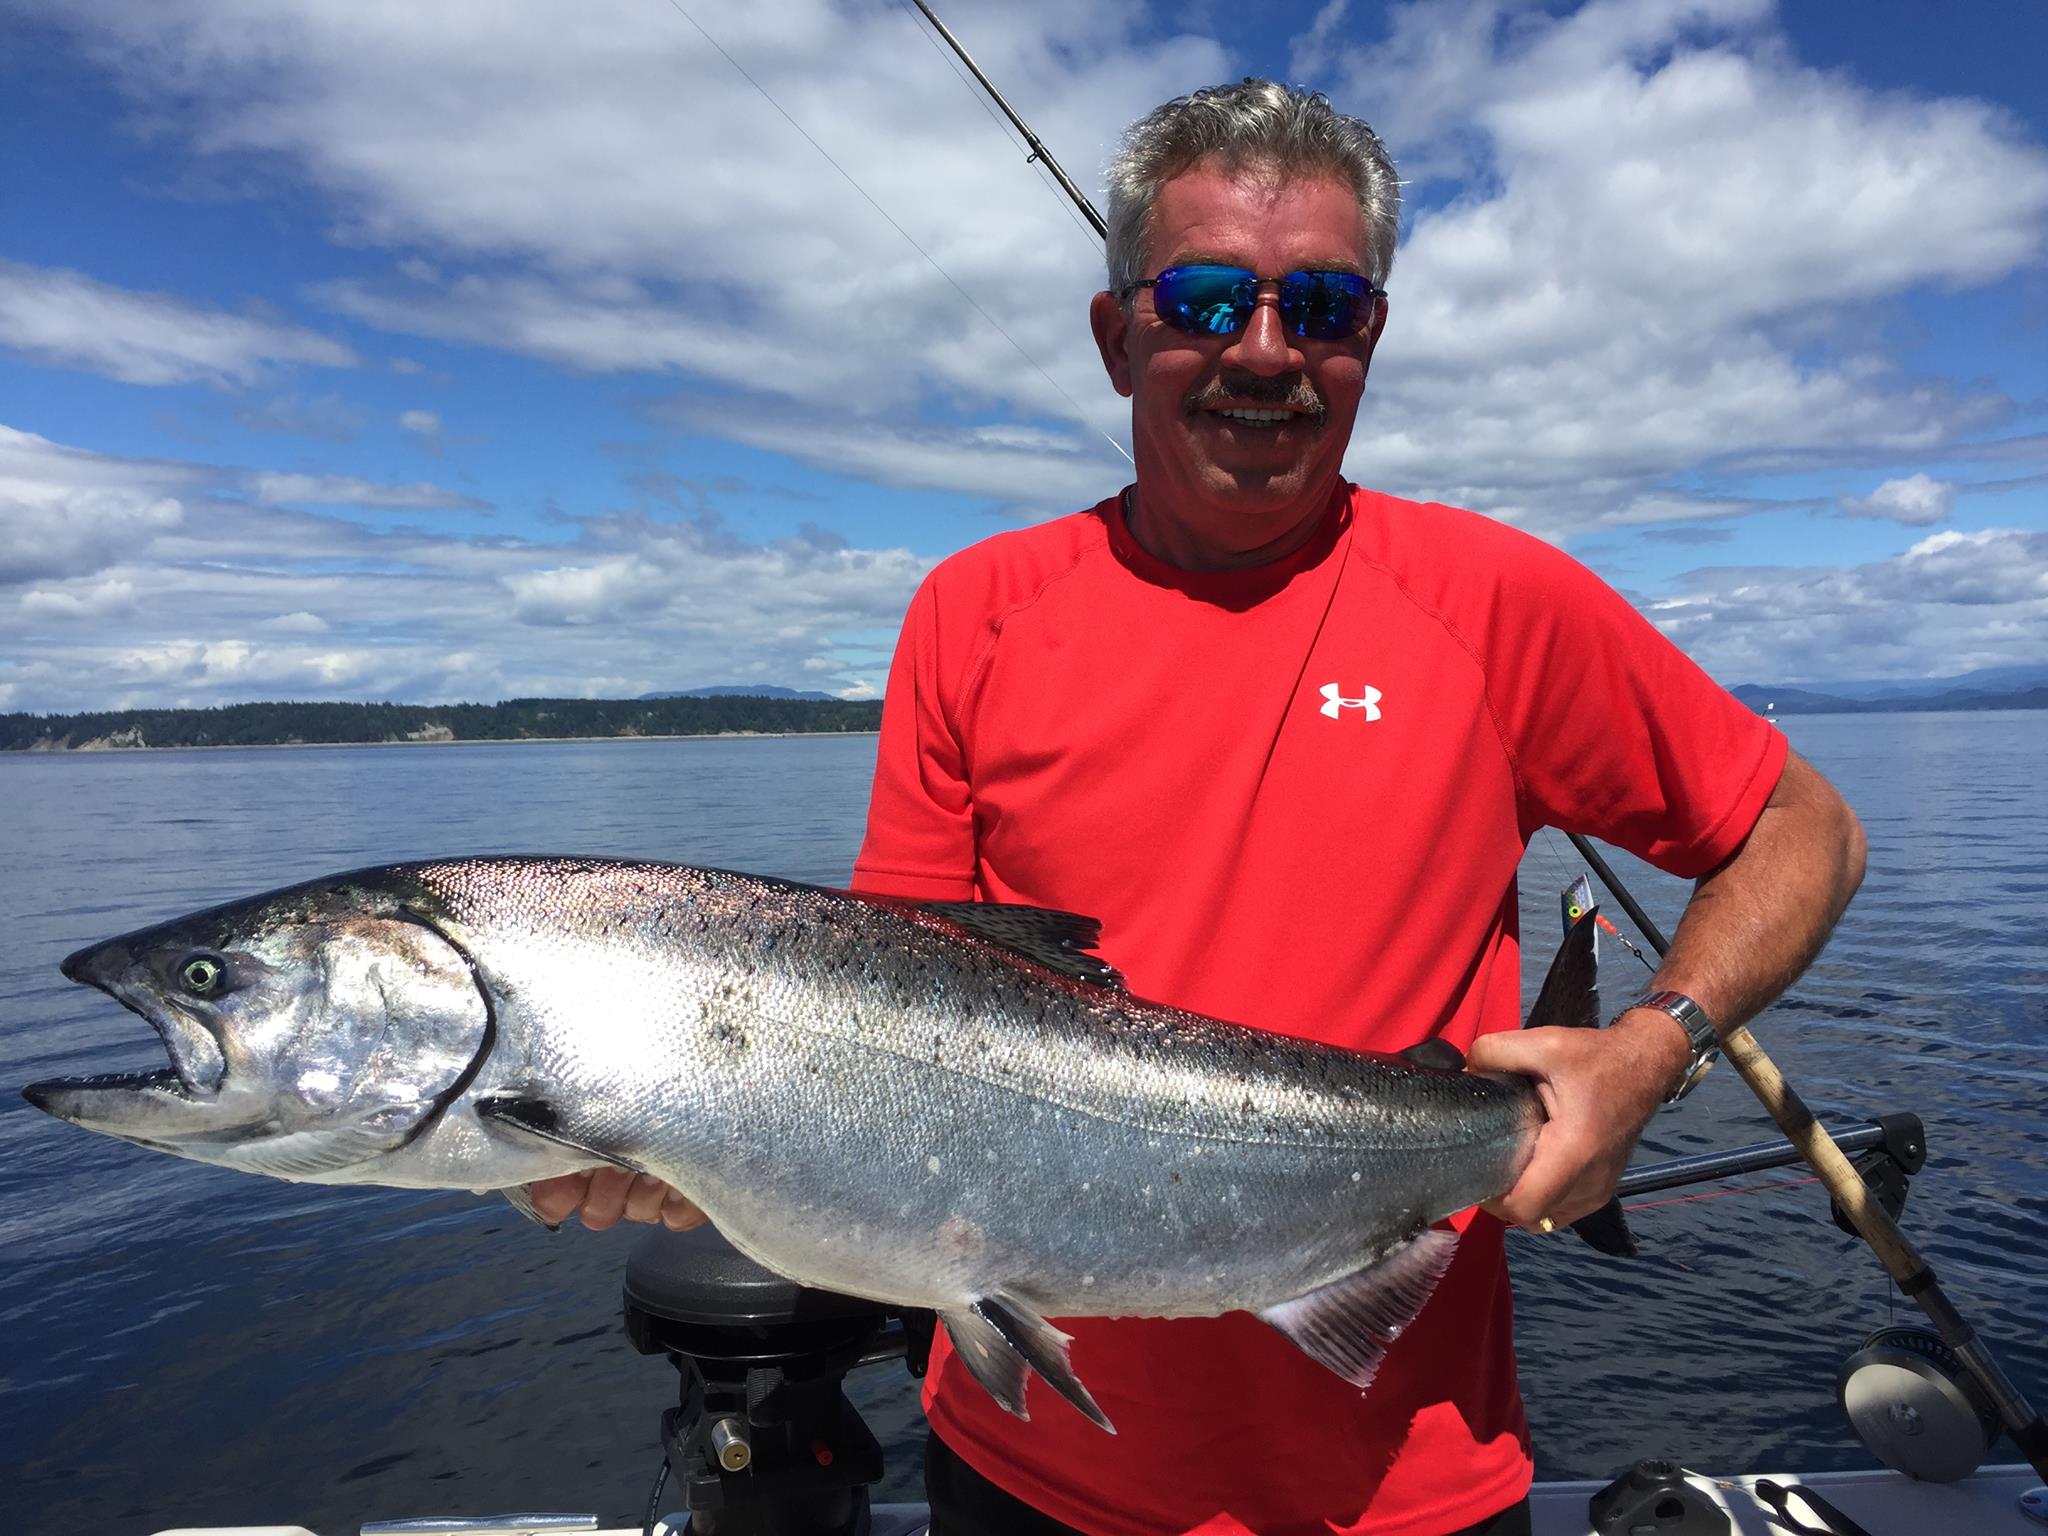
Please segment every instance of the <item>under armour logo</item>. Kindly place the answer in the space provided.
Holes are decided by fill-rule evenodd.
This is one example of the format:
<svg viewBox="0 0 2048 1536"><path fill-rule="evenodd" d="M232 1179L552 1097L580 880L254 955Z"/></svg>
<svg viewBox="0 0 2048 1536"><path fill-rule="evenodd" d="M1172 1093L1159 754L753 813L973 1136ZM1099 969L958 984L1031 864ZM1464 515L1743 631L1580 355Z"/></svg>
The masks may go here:
<svg viewBox="0 0 2048 1536"><path fill-rule="evenodd" d="M1377 721L1382 717L1379 702L1383 696L1380 689L1367 685L1361 698L1342 697L1339 683L1332 682L1324 685L1319 690L1325 701L1320 708L1321 714L1332 719L1338 718L1341 710L1346 708L1363 709L1366 721Z"/></svg>

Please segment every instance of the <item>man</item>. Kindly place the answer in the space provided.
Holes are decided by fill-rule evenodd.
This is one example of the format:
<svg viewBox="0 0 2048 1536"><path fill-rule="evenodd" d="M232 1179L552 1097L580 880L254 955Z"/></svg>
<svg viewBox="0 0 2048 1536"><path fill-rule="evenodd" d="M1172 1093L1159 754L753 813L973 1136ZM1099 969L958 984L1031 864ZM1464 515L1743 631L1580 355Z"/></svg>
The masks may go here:
<svg viewBox="0 0 2048 1536"><path fill-rule="evenodd" d="M1550 1231L1605 1203L1644 1123L1687 1075L1698 1044L1681 1018L1748 1019L1809 964L1862 876L1861 829L1830 787L1594 577L1548 546L1470 513L1398 501L1344 483L1339 471L1386 311L1398 195L1392 167L1371 130L1316 96L1253 80L1171 102L1132 127L1112 176L1108 287L1090 314L1110 382L1131 400L1136 485L1085 513L986 541L940 565L914 599L893 664L858 889L911 898L1017 901L1100 916L1103 952L1139 994L1243 1022L1363 1048L1397 1049L1437 1036L1466 1051L1473 1066L1534 1076L1550 1117L1516 1186L1464 1227L1452 1267L1363 1397L1255 1319L1071 1320L1074 1366L1120 1431L1114 1441L1046 1393L1025 1425L1006 1416L938 1344L927 1384L930 1492L941 1531L1504 1533L1527 1529L1528 1439L1515 1382L1502 1222ZM1629 1007L1605 1031L1520 1030L1515 869L1530 834L1545 823L1594 832L1699 882L1654 985L1691 998L1690 1008ZM603 1176L544 1191L551 1215L582 1200L587 1223L693 1216L669 1191Z"/></svg>

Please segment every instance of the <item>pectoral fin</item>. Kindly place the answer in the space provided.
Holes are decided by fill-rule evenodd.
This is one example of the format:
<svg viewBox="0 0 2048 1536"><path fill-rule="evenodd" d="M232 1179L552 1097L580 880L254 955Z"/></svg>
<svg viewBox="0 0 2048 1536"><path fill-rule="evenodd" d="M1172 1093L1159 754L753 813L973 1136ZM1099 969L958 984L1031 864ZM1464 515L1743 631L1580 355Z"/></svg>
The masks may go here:
<svg viewBox="0 0 2048 1536"><path fill-rule="evenodd" d="M1412 1325L1455 1255L1456 1233L1430 1227L1392 1249L1376 1263L1307 1294L1263 1311L1258 1315L1320 1363L1362 1390L1369 1388L1389 1345Z"/></svg>
<svg viewBox="0 0 2048 1536"><path fill-rule="evenodd" d="M573 1149L638 1172L646 1171L618 1150L599 1144L609 1138L595 1126L579 1126L548 1099L517 1093L500 1093L477 1099L475 1108L479 1118L493 1126L521 1133Z"/></svg>
<svg viewBox="0 0 2048 1536"><path fill-rule="evenodd" d="M959 1359L1000 1405L1023 1421L1030 1419L1025 1402L1027 1367L1038 1374L1074 1408L1109 1433L1116 1433L1113 1425L1074 1374L1069 1361L1069 1338L1016 1296L1000 1291L977 1298L966 1308L941 1313Z"/></svg>

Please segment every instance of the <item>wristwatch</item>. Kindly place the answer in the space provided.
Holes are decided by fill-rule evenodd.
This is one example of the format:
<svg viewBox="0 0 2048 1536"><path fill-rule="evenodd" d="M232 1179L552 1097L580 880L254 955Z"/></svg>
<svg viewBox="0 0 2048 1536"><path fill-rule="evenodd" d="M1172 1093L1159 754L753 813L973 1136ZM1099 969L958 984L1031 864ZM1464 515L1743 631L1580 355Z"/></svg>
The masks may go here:
<svg viewBox="0 0 2048 1536"><path fill-rule="evenodd" d="M1713 1020L1696 1001L1685 994L1668 990L1651 990L1638 997L1614 1016L1616 1020L1633 1009L1648 1008L1666 1013L1686 1030L1692 1053L1677 1084L1662 1101L1668 1105L1683 1099L1706 1074L1719 1052L1718 1037Z"/></svg>

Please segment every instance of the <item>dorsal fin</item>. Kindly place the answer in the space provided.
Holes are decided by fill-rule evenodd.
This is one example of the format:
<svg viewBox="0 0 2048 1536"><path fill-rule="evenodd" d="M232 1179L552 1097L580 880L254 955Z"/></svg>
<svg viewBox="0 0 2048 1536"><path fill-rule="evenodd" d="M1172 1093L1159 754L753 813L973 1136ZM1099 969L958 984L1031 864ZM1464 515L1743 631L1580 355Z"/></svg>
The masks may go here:
<svg viewBox="0 0 2048 1536"><path fill-rule="evenodd" d="M1116 988L1123 984L1120 973L1091 952L1100 940L1100 921L1075 913L1020 904L942 901L913 903L914 908L961 927L975 937L1069 978Z"/></svg>

